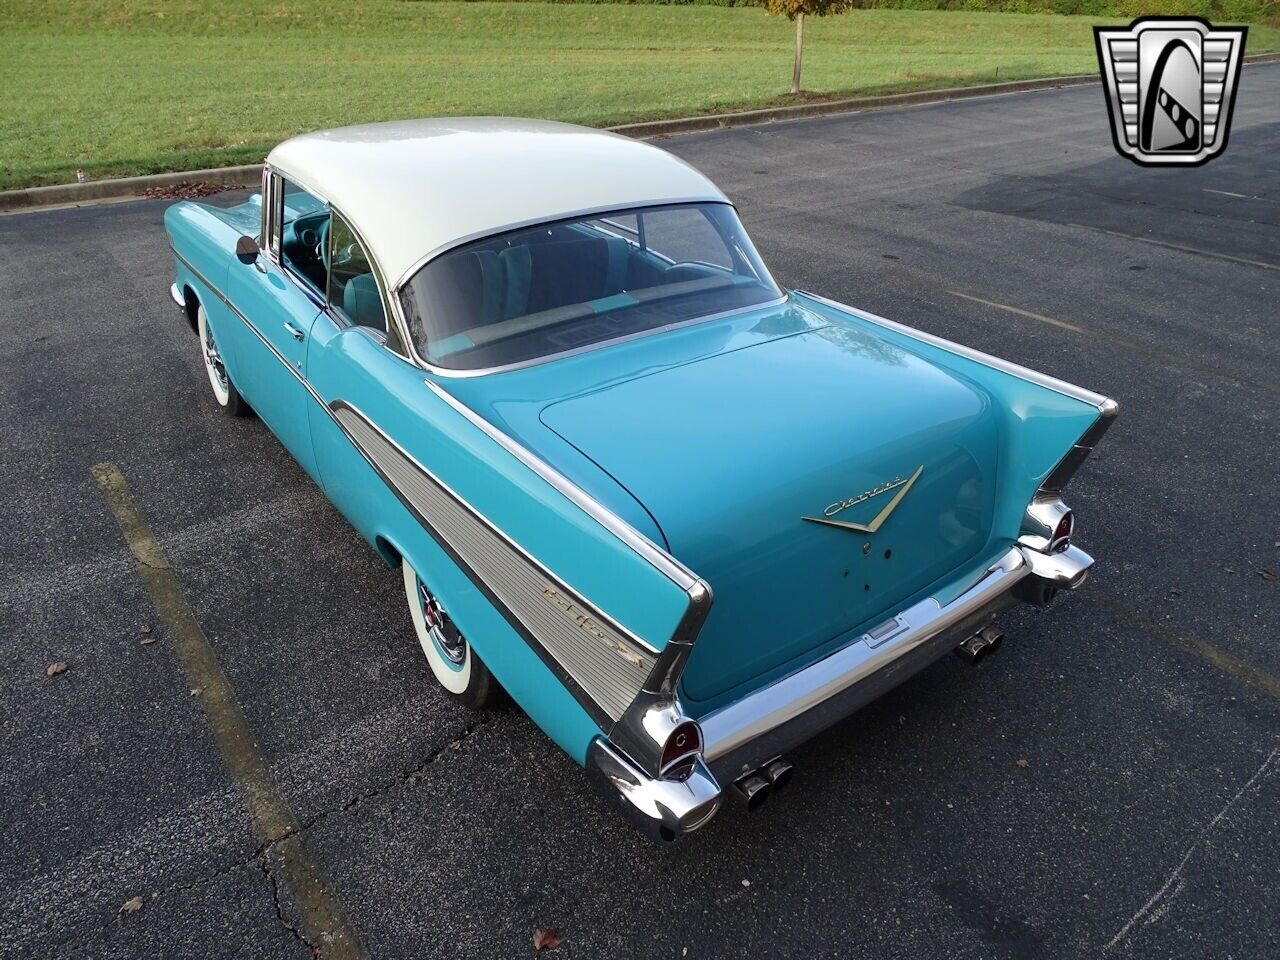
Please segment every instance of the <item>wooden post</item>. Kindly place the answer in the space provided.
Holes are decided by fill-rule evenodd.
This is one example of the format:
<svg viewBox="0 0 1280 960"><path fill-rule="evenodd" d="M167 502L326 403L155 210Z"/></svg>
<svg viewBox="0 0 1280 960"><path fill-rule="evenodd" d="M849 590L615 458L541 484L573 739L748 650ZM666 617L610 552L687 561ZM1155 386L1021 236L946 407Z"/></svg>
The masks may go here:
<svg viewBox="0 0 1280 960"><path fill-rule="evenodd" d="M790 92L794 95L800 93L800 87L802 60L804 12L802 11L796 18L796 44L792 83Z"/></svg>

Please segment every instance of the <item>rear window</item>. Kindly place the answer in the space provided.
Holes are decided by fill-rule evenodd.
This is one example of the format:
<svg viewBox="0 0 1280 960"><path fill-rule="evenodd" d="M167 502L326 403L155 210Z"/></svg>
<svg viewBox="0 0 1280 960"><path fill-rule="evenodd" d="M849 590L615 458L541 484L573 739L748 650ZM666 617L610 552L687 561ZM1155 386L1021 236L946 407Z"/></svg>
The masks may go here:
<svg viewBox="0 0 1280 960"><path fill-rule="evenodd" d="M420 353L435 366L463 370L502 366L542 358L604 341L774 300L781 296L730 205L709 203L645 208L561 221L505 233L457 247L424 265L400 291L402 306Z"/></svg>

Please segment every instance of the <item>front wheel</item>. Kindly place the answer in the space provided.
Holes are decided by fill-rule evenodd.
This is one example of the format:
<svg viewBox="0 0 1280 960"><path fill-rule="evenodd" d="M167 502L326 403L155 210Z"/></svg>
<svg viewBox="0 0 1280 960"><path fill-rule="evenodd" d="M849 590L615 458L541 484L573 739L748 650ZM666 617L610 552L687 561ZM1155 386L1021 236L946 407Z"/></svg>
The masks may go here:
<svg viewBox="0 0 1280 960"><path fill-rule="evenodd" d="M208 377L215 399L225 412L232 416L246 416L251 410L231 381L208 319L204 306L200 304L197 313L197 325L204 363Z"/></svg>
<svg viewBox="0 0 1280 960"><path fill-rule="evenodd" d="M408 603L420 645L438 682L452 698L472 709L482 709L492 706L499 696L500 688L484 664L407 560L402 560L402 571Z"/></svg>

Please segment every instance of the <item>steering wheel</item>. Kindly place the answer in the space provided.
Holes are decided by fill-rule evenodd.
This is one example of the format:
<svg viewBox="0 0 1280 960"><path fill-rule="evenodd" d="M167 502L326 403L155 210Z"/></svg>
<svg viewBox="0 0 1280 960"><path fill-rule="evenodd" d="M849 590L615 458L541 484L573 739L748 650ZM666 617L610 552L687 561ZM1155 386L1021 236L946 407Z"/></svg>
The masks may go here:
<svg viewBox="0 0 1280 960"><path fill-rule="evenodd" d="M330 268L329 236L330 230L330 220L326 217L321 223L316 230L317 240L317 247L316 252L318 259L322 261L326 271Z"/></svg>

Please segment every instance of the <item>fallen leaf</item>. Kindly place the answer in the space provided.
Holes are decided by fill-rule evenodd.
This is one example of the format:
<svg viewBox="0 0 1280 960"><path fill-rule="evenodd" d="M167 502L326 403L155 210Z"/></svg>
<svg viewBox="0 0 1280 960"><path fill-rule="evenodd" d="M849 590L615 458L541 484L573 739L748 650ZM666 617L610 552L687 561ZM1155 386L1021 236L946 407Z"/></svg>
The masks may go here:
<svg viewBox="0 0 1280 960"><path fill-rule="evenodd" d="M125 901L120 908L119 913L132 914L137 912L143 907L143 898L140 896L137 896Z"/></svg>
<svg viewBox="0 0 1280 960"><path fill-rule="evenodd" d="M557 929L553 928L543 929L535 928L533 932L533 945L536 953L545 949L552 950L556 949L560 946L562 942Z"/></svg>
<svg viewBox="0 0 1280 960"><path fill-rule="evenodd" d="M1021 758L1016 761L1016 766L1020 768L1025 769L1029 767L1029 761Z"/></svg>
<svg viewBox="0 0 1280 960"><path fill-rule="evenodd" d="M151 187L142 192L141 197L152 199L198 199L228 189L225 185L204 181L184 181L176 184Z"/></svg>
<svg viewBox="0 0 1280 960"><path fill-rule="evenodd" d="M156 638L153 636L148 636L141 640L140 643L142 645L150 645L156 643Z"/></svg>
<svg viewBox="0 0 1280 960"><path fill-rule="evenodd" d="M190 689L190 696L199 696L202 692L202 688L198 687Z"/></svg>
<svg viewBox="0 0 1280 960"><path fill-rule="evenodd" d="M1181 589L1175 588L1170 588L1168 592L1169 596L1174 597L1181 596L1182 592Z"/></svg>
<svg viewBox="0 0 1280 960"><path fill-rule="evenodd" d="M151 634L152 629L150 625L143 624L140 628L140 632L144 635Z"/></svg>
<svg viewBox="0 0 1280 960"><path fill-rule="evenodd" d="M1280 580L1280 573L1270 569L1261 569L1257 571L1264 581L1273 582Z"/></svg>
<svg viewBox="0 0 1280 960"><path fill-rule="evenodd" d="M47 676L52 677L60 674L64 672L68 669L68 665L62 661L58 661L48 665L46 672Z"/></svg>

